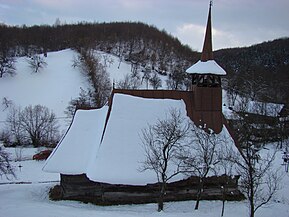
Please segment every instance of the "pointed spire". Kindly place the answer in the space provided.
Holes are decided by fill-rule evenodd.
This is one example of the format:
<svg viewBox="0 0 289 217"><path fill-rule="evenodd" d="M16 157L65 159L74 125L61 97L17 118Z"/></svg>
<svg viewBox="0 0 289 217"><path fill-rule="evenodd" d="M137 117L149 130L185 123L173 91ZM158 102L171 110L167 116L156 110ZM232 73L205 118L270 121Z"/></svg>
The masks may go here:
<svg viewBox="0 0 289 217"><path fill-rule="evenodd" d="M204 62L209 60L213 60L212 43L212 35L211 18L211 13L212 1L210 1L209 10L207 25L206 30L205 38L204 42L203 47L201 58L201 61Z"/></svg>
<svg viewBox="0 0 289 217"><path fill-rule="evenodd" d="M189 74L208 75L208 74L213 75L221 76L226 75L226 71L214 61L213 57L212 46L212 37L211 18L211 14L212 0L210 2L210 4L208 18L206 32L205 37L202 54L201 56L201 60L194 64L185 71Z"/></svg>

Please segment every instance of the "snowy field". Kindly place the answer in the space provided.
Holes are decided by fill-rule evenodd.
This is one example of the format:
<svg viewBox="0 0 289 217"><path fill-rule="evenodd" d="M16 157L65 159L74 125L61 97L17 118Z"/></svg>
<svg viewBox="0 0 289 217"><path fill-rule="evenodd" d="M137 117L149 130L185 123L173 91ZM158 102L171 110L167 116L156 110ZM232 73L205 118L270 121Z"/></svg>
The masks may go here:
<svg viewBox="0 0 289 217"><path fill-rule="evenodd" d="M59 175L42 172L44 161L35 161L31 160L33 154L39 150L32 148L22 149L22 161L13 162L16 172L17 178L8 179L4 177L0 177L0 217L90 217L94 216L99 217L132 217L136 216L149 217L158 217L162 216L171 217L215 217L221 215L221 209L222 205L220 201L201 201L199 210L194 210L194 201L177 202L165 203L165 211L160 213L156 212L157 204L133 205L111 206L104 207L72 201L57 201L59 202L50 201L48 197L48 192L50 188L59 182ZM284 173L283 184L283 188L279 193L277 199L268 205L256 212L256 217L289 217L289 186L288 188L289 177L289 173ZM248 216L246 201L240 202L227 202L225 206L225 216L232 217L243 217ZM18 151L13 148L6 149L11 155L14 160ZM279 168L281 161L281 153L278 153L276 164ZM22 166L20 171L19 165Z"/></svg>

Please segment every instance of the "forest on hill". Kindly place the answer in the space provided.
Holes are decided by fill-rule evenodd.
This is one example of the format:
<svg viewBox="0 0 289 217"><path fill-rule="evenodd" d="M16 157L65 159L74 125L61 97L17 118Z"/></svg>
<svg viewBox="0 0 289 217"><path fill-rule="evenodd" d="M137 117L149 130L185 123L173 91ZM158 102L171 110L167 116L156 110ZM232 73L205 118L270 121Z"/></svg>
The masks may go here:
<svg viewBox="0 0 289 217"><path fill-rule="evenodd" d="M281 103L288 103L289 97L288 93L289 87L289 38L284 38L262 43L248 47L225 49L219 50L215 52L215 60L225 68L228 73L228 84L227 89L235 90L241 95L248 95L252 100L256 99L261 101Z"/></svg>
<svg viewBox="0 0 289 217"><path fill-rule="evenodd" d="M79 51L82 49L95 49L116 55L120 60L129 62L137 69L154 71L160 74L169 76L174 83L170 88L175 89L184 89L188 88L188 79L185 73L186 69L200 58L200 53L192 50L187 46L182 44L178 39L164 31L159 31L156 27L138 22L116 22L112 23L85 23L58 25L48 26L49 25L33 26L29 27L25 26L12 26L0 25L0 63L3 64L3 59L18 56L30 56L36 53L43 53L71 48ZM269 102L288 103L289 99L289 64L289 37L268 42L264 42L259 44L248 47L224 49L216 51L214 53L216 61L227 71L228 75L224 80L223 84L224 88L230 92L256 100Z"/></svg>

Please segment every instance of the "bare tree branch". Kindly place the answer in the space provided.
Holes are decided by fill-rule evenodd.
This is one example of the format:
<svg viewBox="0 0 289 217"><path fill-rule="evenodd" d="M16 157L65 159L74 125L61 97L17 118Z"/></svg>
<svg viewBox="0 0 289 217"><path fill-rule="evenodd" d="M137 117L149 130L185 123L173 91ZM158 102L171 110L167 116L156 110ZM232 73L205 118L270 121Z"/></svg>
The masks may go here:
<svg viewBox="0 0 289 217"><path fill-rule="evenodd" d="M186 121L181 115L180 111L174 110L170 110L169 116L163 120L159 120L153 125L148 125L147 128L142 130L141 140L144 148L145 154L145 160L142 164L140 171L153 170L156 174L157 178L160 183L161 187L159 200L158 205L158 211L163 210L163 202L166 189L166 183L175 176L182 172L181 167L182 163L180 158L178 158L180 152L187 138L190 125Z"/></svg>

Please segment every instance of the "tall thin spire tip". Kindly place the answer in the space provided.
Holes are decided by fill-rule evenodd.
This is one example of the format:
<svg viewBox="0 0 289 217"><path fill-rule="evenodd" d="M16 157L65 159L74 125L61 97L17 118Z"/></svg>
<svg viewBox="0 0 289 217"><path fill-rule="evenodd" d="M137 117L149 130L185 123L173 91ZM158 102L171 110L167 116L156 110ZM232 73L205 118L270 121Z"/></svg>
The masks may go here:
<svg viewBox="0 0 289 217"><path fill-rule="evenodd" d="M212 44L212 35L211 18L211 12L212 0L210 0L210 4L208 16L206 31L205 36L203 47L201 58L201 62L202 61L212 60L213 59Z"/></svg>

